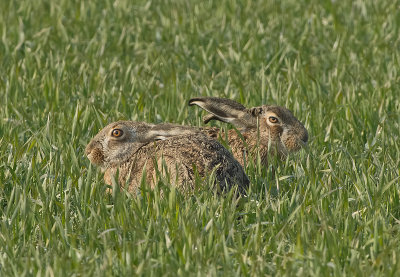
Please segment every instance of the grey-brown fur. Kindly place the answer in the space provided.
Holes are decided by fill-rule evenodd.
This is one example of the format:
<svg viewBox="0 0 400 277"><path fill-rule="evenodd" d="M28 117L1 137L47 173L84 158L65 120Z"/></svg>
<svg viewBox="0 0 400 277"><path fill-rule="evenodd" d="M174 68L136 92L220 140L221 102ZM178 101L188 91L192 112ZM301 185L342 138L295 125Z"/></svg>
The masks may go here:
<svg viewBox="0 0 400 277"><path fill-rule="evenodd" d="M248 187L249 181L241 166L225 148L216 141L206 136L196 128L170 124L162 124L154 125L141 122L125 121L119 121L110 124L101 130L90 142L87 146L85 152L92 163L101 167L105 173L104 178L106 183L111 185L113 176L119 175L118 181L121 186L128 185L128 191L135 191L140 184L144 167L146 172L145 179L153 188L158 170L165 177L165 164L167 166L171 182L183 191L192 190L194 184L196 171L200 177L206 177L213 171L220 190L230 189L233 185L238 185L239 191L243 194ZM123 131L123 135L118 138L112 137L112 132L117 129Z"/></svg>
<svg viewBox="0 0 400 277"><path fill-rule="evenodd" d="M220 128L202 128L202 131L211 137L216 138L220 136L223 138L227 137L234 156L244 166L244 161L250 158L254 159L259 152L262 164L267 164L268 155L276 154L284 158L288 152L295 152L308 142L308 132L302 123L285 107L269 105L265 105L248 109L236 102L228 99L212 97L197 97L189 100L189 105L196 105L211 113L205 116L203 120L205 124L212 120L217 120L233 124L235 127L240 128L240 134L235 130L229 130L227 134L221 133ZM271 123L270 116L278 119L278 123Z"/></svg>

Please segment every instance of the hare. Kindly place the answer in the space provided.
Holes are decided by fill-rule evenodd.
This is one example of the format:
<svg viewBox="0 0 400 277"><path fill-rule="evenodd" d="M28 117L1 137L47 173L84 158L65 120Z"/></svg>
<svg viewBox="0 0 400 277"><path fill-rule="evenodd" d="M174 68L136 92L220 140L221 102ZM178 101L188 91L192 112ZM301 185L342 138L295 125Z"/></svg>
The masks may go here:
<svg viewBox="0 0 400 277"><path fill-rule="evenodd" d="M136 191L140 185L144 170L146 181L153 189L157 173L162 172L167 165L170 179L181 191L189 191L194 188L196 173L201 177L206 177L210 173L215 172L215 179L220 191L228 190L237 184L239 193L244 193L249 185L249 181L239 162L234 159L231 153L215 140L208 137L196 128L170 124L161 124L157 125L131 121L119 121L110 124L102 129L87 145L85 152L91 163L101 167L102 171L105 172L104 179L107 184L112 185L112 178L118 176L118 183L123 187L128 184L127 190L132 192Z"/></svg>
<svg viewBox="0 0 400 277"><path fill-rule="evenodd" d="M212 120L217 120L233 124L236 127L241 129L241 135L235 130L229 130L226 134L222 134L222 137L226 136L235 158L244 166L248 159L248 155L254 159L259 152L262 164L267 165L267 161L268 153L277 155L283 159L288 153L297 151L308 142L308 132L302 123L285 107L269 105L265 105L248 109L242 105L234 101L228 99L212 97L197 97L189 100L189 106L196 105L210 113L203 118L204 124ZM217 138L220 132L220 128L203 128L202 131L211 137Z"/></svg>

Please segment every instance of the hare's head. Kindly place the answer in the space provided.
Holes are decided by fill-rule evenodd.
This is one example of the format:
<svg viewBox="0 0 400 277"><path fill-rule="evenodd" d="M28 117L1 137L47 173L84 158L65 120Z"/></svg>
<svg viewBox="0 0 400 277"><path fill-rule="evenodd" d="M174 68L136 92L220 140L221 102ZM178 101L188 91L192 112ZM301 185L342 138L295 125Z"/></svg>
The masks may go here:
<svg viewBox="0 0 400 277"><path fill-rule="evenodd" d="M135 152L137 152L140 147L154 141L167 139L165 138L181 135L199 132L194 128L170 124L164 124L154 125L141 122L127 121L119 121L110 124L103 128L90 142L85 149L85 153L92 163L99 166L103 169L118 165L125 162L130 159Z"/></svg>
<svg viewBox="0 0 400 277"><path fill-rule="evenodd" d="M282 152L293 152L298 150L308 142L308 132L304 126L289 110L284 107L279 106L265 105L248 109L242 105L234 101L227 99L211 97L200 97L189 100L189 105L197 105L210 113L204 117L205 124L211 120L219 120L224 122L231 123L238 128L243 128L244 132L255 130L259 126L260 137L263 141L259 143L277 144Z"/></svg>
<svg viewBox="0 0 400 277"><path fill-rule="evenodd" d="M253 108L248 110L248 111L252 116L257 117L260 128L260 133L266 132L265 133L271 141L281 143L284 147L283 151L292 152L298 151L303 146L307 144L308 138L308 134L307 130L301 122L293 115L291 111L281 106L264 105L262 106Z"/></svg>

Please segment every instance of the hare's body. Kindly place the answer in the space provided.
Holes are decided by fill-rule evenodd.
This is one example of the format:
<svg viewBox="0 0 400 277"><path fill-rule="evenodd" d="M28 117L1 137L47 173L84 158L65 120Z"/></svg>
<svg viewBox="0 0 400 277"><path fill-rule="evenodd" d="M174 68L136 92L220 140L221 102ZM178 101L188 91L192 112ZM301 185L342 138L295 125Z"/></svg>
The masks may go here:
<svg viewBox="0 0 400 277"><path fill-rule="evenodd" d="M99 132L87 146L86 153L91 162L101 167L105 173L104 177L107 184L112 185L112 178L118 177L118 182L121 186L128 185L128 190L135 191L140 185L143 175L149 185L153 187L158 175L169 178L169 182L176 185L182 191L187 191L193 189L196 175L203 178L214 172L215 179L222 191L237 185L241 194L245 191L249 183L248 179L240 165L222 145L193 128L175 125L152 125L138 122L120 121L109 125ZM111 135L116 129L125 135L116 138Z"/></svg>
<svg viewBox="0 0 400 277"><path fill-rule="evenodd" d="M288 152L293 152L297 151L308 142L308 133L302 123L296 119L292 113L286 108L278 106L271 106L265 105L248 109L238 103L228 99L209 97L192 98L188 105L197 105L209 112L204 118L205 124L211 120L218 120L229 123L232 123L235 127L240 128L240 132L234 130L230 130L226 133L221 132L219 128L202 128L202 131L209 136L215 138L219 136L223 138L227 137L230 147L235 158L244 166L245 160L254 159L260 156L262 164L267 164L268 155L277 155L284 158Z"/></svg>
<svg viewBox="0 0 400 277"><path fill-rule="evenodd" d="M279 151L279 155L285 154L284 150L280 150L279 145L275 144L275 148L268 147L268 145L263 145L262 142L265 141L268 143L268 140L262 140L259 133L255 130L249 130L245 132L241 132L239 136L239 132L233 129L228 130L226 134L219 128L215 127L211 127L207 128L201 128L201 131L206 134L210 137L217 140L220 138L224 140L226 139L230 147L234 157L239 161L242 166L251 159L256 159L258 154L262 164L267 164L268 156L272 152Z"/></svg>

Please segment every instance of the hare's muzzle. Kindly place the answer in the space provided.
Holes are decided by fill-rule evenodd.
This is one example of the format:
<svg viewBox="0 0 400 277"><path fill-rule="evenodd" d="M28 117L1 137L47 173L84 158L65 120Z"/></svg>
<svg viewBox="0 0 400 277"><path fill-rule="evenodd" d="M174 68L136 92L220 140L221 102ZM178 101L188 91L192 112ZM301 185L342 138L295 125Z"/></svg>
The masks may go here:
<svg viewBox="0 0 400 277"><path fill-rule="evenodd" d="M306 146L308 141L308 133L306 129L301 125L299 124L296 128L292 128L286 131L284 131L281 137L281 141L285 147L287 151L291 152L295 152L300 150L301 148Z"/></svg>
<svg viewBox="0 0 400 277"><path fill-rule="evenodd" d="M308 139L308 133L305 129L304 131L301 135L300 137L302 145L303 146L307 145Z"/></svg>
<svg viewBox="0 0 400 277"><path fill-rule="evenodd" d="M91 141L87 146L85 149L85 153L88 158L93 164L98 165L102 165L104 162L104 155L101 149L101 147L100 143Z"/></svg>
<svg viewBox="0 0 400 277"><path fill-rule="evenodd" d="M94 148L94 144L95 143L91 142L86 146L85 151L85 155L88 156L89 156Z"/></svg>
<svg viewBox="0 0 400 277"><path fill-rule="evenodd" d="M292 147L291 151L295 152L296 151L300 150L301 148L306 146L308 141L308 134L307 130L303 127L303 128L300 132L300 129L297 134L294 134L294 137L297 137L296 142Z"/></svg>

